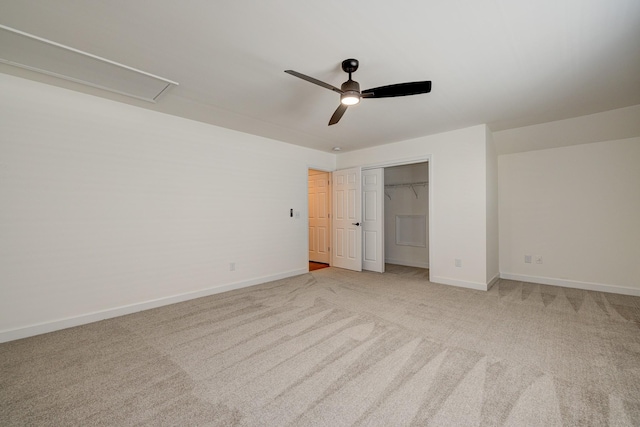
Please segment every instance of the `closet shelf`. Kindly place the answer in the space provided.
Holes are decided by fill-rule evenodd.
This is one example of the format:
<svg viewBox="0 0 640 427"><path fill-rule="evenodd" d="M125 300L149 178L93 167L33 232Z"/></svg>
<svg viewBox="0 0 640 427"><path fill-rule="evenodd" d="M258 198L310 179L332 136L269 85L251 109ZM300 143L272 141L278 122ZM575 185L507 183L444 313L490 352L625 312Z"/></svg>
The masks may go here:
<svg viewBox="0 0 640 427"><path fill-rule="evenodd" d="M391 201L391 197L390 194L386 191L387 189L404 188L411 188L417 200L418 194L416 188L414 187L420 187L418 186L426 187L428 184L428 182L413 182L415 183L393 184L387 184L383 187L385 187L385 196L389 198Z"/></svg>

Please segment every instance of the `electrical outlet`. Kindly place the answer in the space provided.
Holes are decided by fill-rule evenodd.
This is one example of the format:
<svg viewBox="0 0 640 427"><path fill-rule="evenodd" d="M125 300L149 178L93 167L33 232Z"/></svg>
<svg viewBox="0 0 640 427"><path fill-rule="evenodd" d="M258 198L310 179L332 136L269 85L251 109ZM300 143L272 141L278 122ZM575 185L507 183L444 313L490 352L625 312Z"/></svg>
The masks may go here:
<svg viewBox="0 0 640 427"><path fill-rule="evenodd" d="M536 254L535 259L536 264L543 264L543 259L541 255L537 255Z"/></svg>
<svg viewBox="0 0 640 427"><path fill-rule="evenodd" d="M460 259L455 259L455 267L461 267L462 265L462 260Z"/></svg>
<svg viewBox="0 0 640 427"><path fill-rule="evenodd" d="M524 258L524 262L527 263L531 264L532 262L532 255L525 255Z"/></svg>
<svg viewBox="0 0 640 427"><path fill-rule="evenodd" d="M235 262L231 262L230 264L229 262L229 271L235 271L236 267L236 263Z"/></svg>

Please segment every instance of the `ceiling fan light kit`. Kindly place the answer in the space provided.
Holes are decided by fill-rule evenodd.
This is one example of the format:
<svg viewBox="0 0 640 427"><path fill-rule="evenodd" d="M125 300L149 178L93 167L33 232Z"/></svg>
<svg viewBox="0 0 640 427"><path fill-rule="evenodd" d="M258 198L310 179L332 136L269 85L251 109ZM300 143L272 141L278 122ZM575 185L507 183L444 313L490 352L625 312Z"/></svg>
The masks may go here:
<svg viewBox="0 0 640 427"><path fill-rule="evenodd" d="M345 105L350 106L358 104L360 101L360 97L357 95L349 94L345 94L341 96L341 103Z"/></svg>
<svg viewBox="0 0 640 427"><path fill-rule="evenodd" d="M285 70L285 72L294 76L338 93L340 94L340 104L332 116L329 122L330 126L337 123L346 111L348 107L359 103L362 98L382 98L414 95L431 92L431 81L422 81L396 84L360 91L360 84L352 79L352 74L358 69L359 61L355 59L347 59L342 62L342 68L349 76L348 80L342 84L340 89L334 86L298 72L291 70Z"/></svg>

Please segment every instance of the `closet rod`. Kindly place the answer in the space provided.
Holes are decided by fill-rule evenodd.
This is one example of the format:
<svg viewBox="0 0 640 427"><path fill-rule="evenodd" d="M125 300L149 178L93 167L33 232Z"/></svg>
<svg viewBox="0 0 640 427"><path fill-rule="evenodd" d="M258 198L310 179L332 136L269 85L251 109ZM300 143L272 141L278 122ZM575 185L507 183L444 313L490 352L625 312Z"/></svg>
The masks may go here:
<svg viewBox="0 0 640 427"><path fill-rule="evenodd" d="M424 186L428 185L428 182L416 182L412 183L392 184L385 184L385 187L393 188L400 187L422 186Z"/></svg>

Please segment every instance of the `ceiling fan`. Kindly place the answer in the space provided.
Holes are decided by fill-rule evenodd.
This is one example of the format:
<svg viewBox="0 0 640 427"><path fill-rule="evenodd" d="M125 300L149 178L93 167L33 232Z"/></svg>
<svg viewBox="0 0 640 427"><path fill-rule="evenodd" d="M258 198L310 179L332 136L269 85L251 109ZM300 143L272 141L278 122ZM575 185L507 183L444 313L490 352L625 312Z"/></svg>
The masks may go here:
<svg viewBox="0 0 640 427"><path fill-rule="evenodd" d="M340 89L334 86L298 72L291 70L285 70L286 73L331 90L340 94L340 104L332 116L328 124L330 126L336 124L344 114L349 106L358 104L362 98L380 98L404 96L428 93L431 91L431 81L423 81L403 83L384 86L360 91L360 87L358 82L352 80L352 74L358 69L359 61L355 59L347 59L342 62L342 70L349 74L349 79L341 85Z"/></svg>

